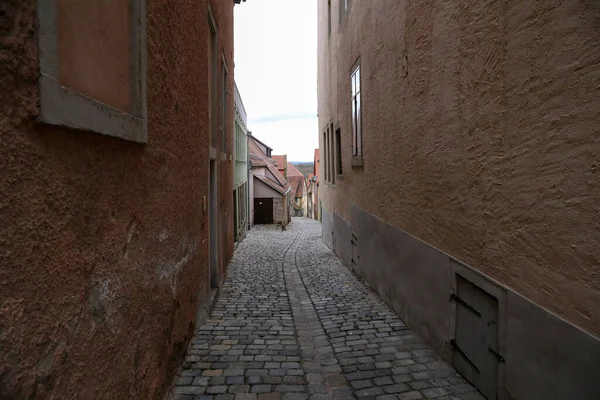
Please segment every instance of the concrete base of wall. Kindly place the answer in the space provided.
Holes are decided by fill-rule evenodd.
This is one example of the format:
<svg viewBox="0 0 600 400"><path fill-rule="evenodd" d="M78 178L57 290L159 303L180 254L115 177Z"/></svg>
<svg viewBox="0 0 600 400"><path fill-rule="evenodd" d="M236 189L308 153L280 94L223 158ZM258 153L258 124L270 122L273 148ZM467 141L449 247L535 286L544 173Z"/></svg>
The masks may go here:
<svg viewBox="0 0 600 400"><path fill-rule="evenodd" d="M455 305L449 294L456 292L457 276L464 277L499 300L499 351L506 361L500 364L498 380L498 399L600 399L600 340L537 305L472 268L358 207L352 206L350 222L322 208L323 242L335 251L345 264L355 270L399 316L445 359L452 364L453 353L450 343L455 337Z"/></svg>

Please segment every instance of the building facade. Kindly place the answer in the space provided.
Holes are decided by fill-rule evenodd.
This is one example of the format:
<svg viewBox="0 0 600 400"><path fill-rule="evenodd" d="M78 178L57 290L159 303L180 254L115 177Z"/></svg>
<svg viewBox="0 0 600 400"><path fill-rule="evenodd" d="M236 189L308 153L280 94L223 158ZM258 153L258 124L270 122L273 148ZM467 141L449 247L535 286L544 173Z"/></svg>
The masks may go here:
<svg viewBox="0 0 600 400"><path fill-rule="evenodd" d="M287 180L278 169L277 162L273 160L272 149L250 133L248 135L248 146L250 169L249 179L250 219L251 225L258 224L277 224L285 226L291 221L291 214L293 207L293 198L291 187Z"/></svg>
<svg viewBox="0 0 600 400"><path fill-rule="evenodd" d="M287 169L286 167L288 183L290 183L293 200L293 216L300 217L306 217L308 213L307 205L308 201L307 194L308 192L304 175L291 163L287 163Z"/></svg>
<svg viewBox="0 0 600 400"><path fill-rule="evenodd" d="M237 243L245 237L248 225L248 214L249 210L248 201L248 196L249 190L247 181L248 175L247 120L247 115L237 85L235 85L235 107L234 130L234 162L233 181L233 206L234 216L233 220L234 234L234 239Z"/></svg>
<svg viewBox="0 0 600 400"><path fill-rule="evenodd" d="M314 164L313 162L314 169L313 176L310 180L312 196L312 207L313 211L312 214L312 218L316 220L321 220L321 203L319 199L319 190L320 180L319 176L320 172L320 150L315 148L314 157Z"/></svg>
<svg viewBox="0 0 600 400"><path fill-rule="evenodd" d="M0 194L0 349L0 399L78 398L83 399L163 399L197 324L208 314L211 288L218 288L233 250L232 162L234 99L233 66L233 1L202 0L184 3L161 0L98 1L72 2L24 0L2 3L0 31Z"/></svg>
<svg viewBox="0 0 600 400"><path fill-rule="evenodd" d="M600 276L600 233L598 219L600 178L598 174L600 86L598 23L600 6L584 2L543 1L533 5L526 1L432 2L325 0L318 2L318 106L321 161L319 196L322 206L323 240L383 298L399 315L489 399L547 399L592 398L600 396L600 340Z"/></svg>

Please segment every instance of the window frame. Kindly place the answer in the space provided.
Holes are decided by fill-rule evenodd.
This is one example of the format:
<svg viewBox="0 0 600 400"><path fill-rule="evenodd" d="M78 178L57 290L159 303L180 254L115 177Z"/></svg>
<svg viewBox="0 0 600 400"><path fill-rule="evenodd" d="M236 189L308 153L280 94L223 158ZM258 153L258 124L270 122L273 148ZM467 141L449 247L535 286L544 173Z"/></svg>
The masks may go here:
<svg viewBox="0 0 600 400"><path fill-rule="evenodd" d="M218 33L218 26L213 14L210 4L208 6L209 38L210 43L209 46L209 88L210 92L209 101L210 145L212 148L216 148L217 144L218 128L217 130L218 100L217 94L218 92L218 42L219 38Z"/></svg>
<svg viewBox="0 0 600 400"><path fill-rule="evenodd" d="M331 1L333 0L328 0L328 37L332 36L331 35L332 27L332 8Z"/></svg>
<svg viewBox="0 0 600 400"><path fill-rule="evenodd" d="M341 145L341 129L338 125L334 132L335 154L335 163L334 167L335 171L335 175L339 178L343 175L342 156Z"/></svg>
<svg viewBox="0 0 600 400"><path fill-rule="evenodd" d="M130 82L131 112L124 112L83 94L74 89L64 86L59 82L58 17L57 0L37 0L38 40L40 74L39 79L40 101L40 110L39 121L51 125L64 126L84 131L89 131L138 143L148 143L147 122L147 15L146 0L129 0L130 8L130 20L129 41L131 62L130 67L131 84Z"/></svg>
<svg viewBox="0 0 600 400"><path fill-rule="evenodd" d="M332 121L329 126L328 132L329 142L329 163L331 183L334 186L336 182L335 163L335 152L336 154L334 135L334 129Z"/></svg>
<svg viewBox="0 0 600 400"><path fill-rule="evenodd" d="M353 66L350 73L351 115L352 137L352 166L362 166L363 158L362 112L361 63L360 65L360 58Z"/></svg>
<svg viewBox="0 0 600 400"><path fill-rule="evenodd" d="M229 87L228 80L229 76L227 64L224 53L222 56L221 71L222 86L221 91L221 149L221 153L227 153L227 143L228 111Z"/></svg>

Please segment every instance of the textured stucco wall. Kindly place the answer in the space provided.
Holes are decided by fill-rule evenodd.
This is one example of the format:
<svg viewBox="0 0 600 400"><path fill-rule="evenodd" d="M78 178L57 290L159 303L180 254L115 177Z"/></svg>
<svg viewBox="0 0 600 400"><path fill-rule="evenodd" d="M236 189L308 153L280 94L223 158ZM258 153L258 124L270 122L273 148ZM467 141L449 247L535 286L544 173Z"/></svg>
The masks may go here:
<svg viewBox="0 0 600 400"><path fill-rule="evenodd" d="M125 112L131 112L130 77L130 12L129 1L109 2L74 2L70 0L57 0L57 40L59 68L59 82L64 86L74 89L83 94Z"/></svg>
<svg viewBox="0 0 600 400"><path fill-rule="evenodd" d="M319 2L319 125L321 134L330 122L341 124L344 180L337 180L335 190L322 183L320 197L330 213L339 213L348 221L351 202L492 277L526 297L594 334L600 334L600 231L599 226L600 182L600 69L596 68L600 53L600 3L581 1L429 1L415 2L384 0L373 2L352 1L352 8L339 27L337 1L333 1L334 18L331 38L327 37L327 12L325 2ZM351 134L349 70L360 56L362 83L364 168L350 168Z"/></svg>
<svg viewBox="0 0 600 400"><path fill-rule="evenodd" d="M274 223L282 223L286 224L285 203L285 199L281 197L277 198L273 198L273 219Z"/></svg>
<svg viewBox="0 0 600 400"><path fill-rule="evenodd" d="M162 398L183 355L199 310L207 308L208 270L208 216L202 211L203 196L208 196L208 97L206 88L207 72L207 1L148 0L148 145L142 145L96 134L34 124L39 113L38 70L35 0L6 0L0 6L0 257L0 398L86 398L109 399L123 398L156 399ZM220 28L220 37L230 68L231 90L233 94L232 3L213 1L213 9ZM231 208L231 168L226 160L220 166L223 208ZM232 242L222 248L231 255ZM233 116L233 95L228 112Z"/></svg>

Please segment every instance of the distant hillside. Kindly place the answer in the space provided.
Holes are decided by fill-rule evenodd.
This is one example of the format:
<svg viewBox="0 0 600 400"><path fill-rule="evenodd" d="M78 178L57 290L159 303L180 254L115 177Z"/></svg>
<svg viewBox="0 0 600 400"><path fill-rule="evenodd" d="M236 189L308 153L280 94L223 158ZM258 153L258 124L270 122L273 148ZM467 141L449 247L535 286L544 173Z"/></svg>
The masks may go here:
<svg viewBox="0 0 600 400"><path fill-rule="evenodd" d="M313 174L314 168L314 163L312 162L292 162L293 165L297 167L300 172L307 178L309 174Z"/></svg>

